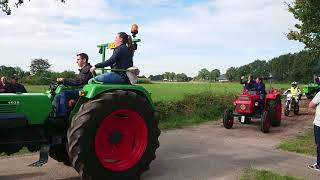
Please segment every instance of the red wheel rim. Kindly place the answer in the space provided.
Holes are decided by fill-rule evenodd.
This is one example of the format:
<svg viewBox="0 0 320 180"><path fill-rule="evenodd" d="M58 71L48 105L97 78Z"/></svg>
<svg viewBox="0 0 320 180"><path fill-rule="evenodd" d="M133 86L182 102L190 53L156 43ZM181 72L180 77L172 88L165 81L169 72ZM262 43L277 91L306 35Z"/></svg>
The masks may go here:
<svg viewBox="0 0 320 180"><path fill-rule="evenodd" d="M139 114L132 110L125 109L121 109L113 112L104 119L100 125L96 133L95 140L95 149L96 155L101 163L104 167L113 171L123 171L128 169L132 167L140 160L146 149L148 140L148 133L146 125L144 120Z"/></svg>

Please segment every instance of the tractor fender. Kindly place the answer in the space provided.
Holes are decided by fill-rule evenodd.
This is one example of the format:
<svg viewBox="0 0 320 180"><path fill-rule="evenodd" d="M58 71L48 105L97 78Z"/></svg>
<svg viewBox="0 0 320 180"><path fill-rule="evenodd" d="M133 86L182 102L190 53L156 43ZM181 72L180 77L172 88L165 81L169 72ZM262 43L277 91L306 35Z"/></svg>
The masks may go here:
<svg viewBox="0 0 320 180"><path fill-rule="evenodd" d="M275 94L267 94L266 96L266 100L274 100L278 98L276 97L280 97L281 99L281 95L277 93Z"/></svg>

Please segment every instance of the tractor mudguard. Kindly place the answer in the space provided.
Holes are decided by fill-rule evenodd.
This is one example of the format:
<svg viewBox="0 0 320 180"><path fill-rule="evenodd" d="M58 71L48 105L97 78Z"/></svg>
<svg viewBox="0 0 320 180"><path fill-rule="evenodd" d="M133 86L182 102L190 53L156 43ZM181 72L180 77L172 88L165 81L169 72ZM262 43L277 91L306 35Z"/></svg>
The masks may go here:
<svg viewBox="0 0 320 180"><path fill-rule="evenodd" d="M266 96L266 100L275 100L279 95L280 97L282 96L278 93L273 93L275 94L267 94Z"/></svg>
<svg viewBox="0 0 320 180"><path fill-rule="evenodd" d="M151 98L151 93L148 92L144 87L136 85L126 84L94 84L93 82L89 82L89 84L85 86L84 87L81 91L84 93L84 97L88 99L94 99L94 98L102 93L108 92L116 90L124 90L133 91L147 98L148 102L153 106L153 102Z"/></svg>
<svg viewBox="0 0 320 180"><path fill-rule="evenodd" d="M151 93L148 92L144 87L136 85L126 84L97 84L90 80L89 82L90 83L83 87L83 89L78 93L82 94L71 112L69 118L68 116L69 121L72 121L73 116L77 113L82 104L86 102L91 99L94 99L101 94L117 90L132 91L146 98L151 106L152 106L153 110L155 110L155 107L151 98Z"/></svg>

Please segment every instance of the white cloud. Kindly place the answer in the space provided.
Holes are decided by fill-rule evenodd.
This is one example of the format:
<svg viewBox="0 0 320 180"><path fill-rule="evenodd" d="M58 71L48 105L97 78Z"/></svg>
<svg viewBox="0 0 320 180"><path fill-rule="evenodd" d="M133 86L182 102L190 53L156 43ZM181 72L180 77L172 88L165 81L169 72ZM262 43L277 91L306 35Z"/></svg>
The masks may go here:
<svg viewBox="0 0 320 180"><path fill-rule="evenodd" d="M168 71L184 72L190 75L195 75L199 69L206 67L210 69L217 68L224 70L229 67L244 64L257 58L268 59L281 54L299 50L303 45L287 40L284 33L295 23L293 16L287 12L285 4L281 1L275 0L223 0L203 1L189 5L183 5L181 0L170 1L166 0L139 0L132 2L142 6L147 3L157 7L158 5L172 7L172 4L179 5L175 17L167 15L164 11L160 19L156 20L143 16L144 21L140 23L140 36L142 41L135 56L135 64L139 66L143 74L153 74ZM131 17L125 15L106 0L94 0L89 3L85 0L69 0L64 4L51 0L34 0L24 2L22 7L14 10L11 16L0 15L0 45L1 57L0 64L15 66L21 66L27 70L31 58L46 57L53 65L52 69L61 71L67 69L76 70L74 59L75 54L81 52L87 52L93 64L100 61L100 57L97 51L96 44L113 40L116 32L129 30L131 22L136 20Z"/></svg>

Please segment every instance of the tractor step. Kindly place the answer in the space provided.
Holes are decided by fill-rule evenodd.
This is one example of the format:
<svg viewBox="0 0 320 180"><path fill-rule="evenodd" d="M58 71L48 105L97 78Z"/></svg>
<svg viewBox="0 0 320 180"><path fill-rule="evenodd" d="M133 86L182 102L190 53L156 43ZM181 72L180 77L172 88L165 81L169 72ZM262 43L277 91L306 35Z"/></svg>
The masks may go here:
<svg viewBox="0 0 320 180"><path fill-rule="evenodd" d="M51 145L46 144L44 145L42 145L40 151L40 155L39 160L29 165L31 167L40 167L47 163L48 161L50 146Z"/></svg>
<svg viewBox="0 0 320 180"><path fill-rule="evenodd" d="M39 160L29 165L29 166L34 167L40 167L47 163L48 161L50 149L50 147L55 145L63 143L62 142L62 137L60 136L56 136L58 137L52 137L51 142L50 144L42 144L40 150L40 155Z"/></svg>

